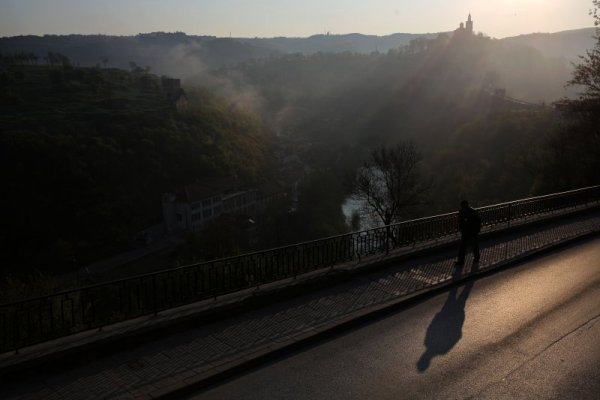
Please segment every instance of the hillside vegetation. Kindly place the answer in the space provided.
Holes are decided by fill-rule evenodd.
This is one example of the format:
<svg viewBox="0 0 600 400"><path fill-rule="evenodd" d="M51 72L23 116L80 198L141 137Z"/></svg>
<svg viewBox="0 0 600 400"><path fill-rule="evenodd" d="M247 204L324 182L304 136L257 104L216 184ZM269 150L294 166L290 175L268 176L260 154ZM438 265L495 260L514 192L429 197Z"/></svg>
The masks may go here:
<svg viewBox="0 0 600 400"><path fill-rule="evenodd" d="M307 138L324 149L323 163L336 170L341 165L358 167L370 149L383 145L390 146L405 140L415 141L423 155L424 179L430 179L432 187L430 204L420 211L426 213L452 210L463 195L481 204L527 196L549 188L540 181L546 179L541 160L545 157L545 145L561 118L544 99L559 100L564 94L564 86L571 76L571 68L563 61L545 57L533 48L522 46L509 46L500 41L476 35L460 36L441 35L435 39L418 39L404 49L383 54L328 53L309 55L296 54L253 61L199 76L193 82L201 83L248 108L259 111L274 131L283 136ZM352 183L350 177L345 183L348 188ZM547 83L561 81L557 87Z"/></svg>
<svg viewBox="0 0 600 400"><path fill-rule="evenodd" d="M193 82L200 82L236 101L252 98L254 104L247 104L263 112L278 132L287 135L306 135L324 140L349 143L364 141L373 142L376 138L396 140L399 135L418 138L445 136L456 128L456 124L482 110L481 96L489 95L496 89L504 89L510 97L539 104L558 100L566 94L564 86L571 76L571 67L564 61L544 57L541 53L530 47L510 46L488 38L475 36L460 38L442 35L435 39L414 41L406 48L384 54L326 53L311 55L296 54L248 62L236 67L221 69L215 73L199 75Z"/></svg>
<svg viewBox="0 0 600 400"><path fill-rule="evenodd" d="M245 182L256 180L264 163L265 139L260 123L256 118L239 111L229 103L202 89L188 90L177 109L175 101L163 88L160 78L136 67L133 72L111 69L73 67L67 63L59 66L4 65L0 67L0 178L4 184L0 207L3 227L1 241L4 269L16 270L23 266L67 268L75 257L80 265L131 246L136 232L161 221L161 193L205 177L236 175Z"/></svg>
<svg viewBox="0 0 600 400"><path fill-rule="evenodd" d="M413 141L420 157L418 178L428 190L423 202L401 214L403 219L454 210L462 198L481 205L597 183L597 140L588 136L590 120L552 106L552 102L562 97L572 69L565 60L548 57L531 47L509 44L483 36L442 34L432 39L418 38L403 48L382 53L328 53L275 55L202 72L187 81L186 96L166 90L162 79L131 62L131 72L105 67L73 67L66 57L49 52L43 60L48 66L28 65L43 62L36 54L18 53L0 68L0 159L6 194L0 204L5 227L1 240L8 269L24 266L53 269L70 267L74 257L80 266L131 247L136 232L161 221L160 195L179 186L214 176L236 176L242 181L255 184L260 180L285 180L292 195L265 211L257 225L257 246L272 247L358 229L359 219L345 220L341 205L354 191L356 171L373 149ZM218 237L203 233L180 262L203 258L205 243ZM155 35L144 39L177 50L172 41L186 36ZM181 67L194 69L193 63Z"/></svg>

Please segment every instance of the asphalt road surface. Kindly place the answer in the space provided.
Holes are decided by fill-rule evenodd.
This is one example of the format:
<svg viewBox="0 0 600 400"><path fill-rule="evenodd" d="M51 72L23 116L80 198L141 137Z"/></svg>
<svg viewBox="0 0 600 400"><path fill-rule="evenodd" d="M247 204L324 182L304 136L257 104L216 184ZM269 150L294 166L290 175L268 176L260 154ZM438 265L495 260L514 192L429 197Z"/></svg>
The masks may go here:
<svg viewBox="0 0 600 400"><path fill-rule="evenodd" d="M481 279L456 287L412 306L393 312L282 358L223 383L193 395L192 399L375 399L461 398L492 399L600 399L600 239L594 239Z"/></svg>

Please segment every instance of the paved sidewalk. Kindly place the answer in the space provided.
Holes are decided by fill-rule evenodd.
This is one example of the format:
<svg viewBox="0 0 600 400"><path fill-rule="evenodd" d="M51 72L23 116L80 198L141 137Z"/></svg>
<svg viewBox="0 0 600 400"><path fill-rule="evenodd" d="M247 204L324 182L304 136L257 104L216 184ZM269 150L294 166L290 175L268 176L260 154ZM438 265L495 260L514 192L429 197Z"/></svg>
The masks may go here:
<svg viewBox="0 0 600 400"><path fill-rule="evenodd" d="M391 264L387 268L374 272L354 275L351 279L337 286L300 296L288 301L267 306L220 321L200 326L188 326L185 330L141 343L132 342L126 349L55 369L47 366L43 369L29 371L28 376L0 384L0 399L79 399L108 398L154 398L176 393L180 389L193 385L199 386L214 377L279 350L309 339L356 319L398 303L422 292L451 282L456 271L453 265L455 250ZM600 212L590 215L570 218L488 240L482 243L482 260L478 273L487 271L541 250L600 230ZM463 269L461 277L468 277L472 272L468 262Z"/></svg>

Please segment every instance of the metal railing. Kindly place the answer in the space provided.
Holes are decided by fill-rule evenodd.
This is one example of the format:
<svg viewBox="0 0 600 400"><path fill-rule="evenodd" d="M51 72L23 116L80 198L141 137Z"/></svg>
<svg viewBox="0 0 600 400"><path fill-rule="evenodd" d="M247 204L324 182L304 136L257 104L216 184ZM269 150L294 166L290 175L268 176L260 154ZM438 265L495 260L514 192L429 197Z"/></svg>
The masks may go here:
<svg viewBox="0 0 600 400"><path fill-rule="evenodd" d="M395 250L429 242L433 245L439 239L451 239L458 234L457 213L450 213L400 223L368 230L207 262L162 271L80 288L8 304L0 305L0 352L16 351L20 348L76 333L143 316L155 314L164 310L298 276L310 272L349 262L358 261L370 256L385 254ZM587 188L482 207L478 209L486 230L502 229L531 217L543 219L553 215L600 204L600 185Z"/></svg>

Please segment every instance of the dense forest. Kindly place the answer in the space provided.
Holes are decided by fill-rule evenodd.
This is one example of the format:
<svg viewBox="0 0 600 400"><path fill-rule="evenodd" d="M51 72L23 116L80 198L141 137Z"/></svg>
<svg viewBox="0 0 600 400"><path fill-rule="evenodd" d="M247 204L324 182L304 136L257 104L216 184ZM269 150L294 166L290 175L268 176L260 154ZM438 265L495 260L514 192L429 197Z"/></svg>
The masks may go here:
<svg viewBox="0 0 600 400"><path fill-rule="evenodd" d="M137 67L132 72L110 69L72 67L67 62L51 66L5 64L0 71L0 127L0 172L4 185L1 203L3 268L14 270L23 266L44 269L69 268L74 256L81 265L132 246L136 232L162 221L160 195L181 185L214 176L236 176L243 182L254 182L264 175L266 140L260 121L256 117L241 112L227 102L201 89L185 91L185 107L180 110L169 92L165 92L161 79Z"/></svg>
<svg viewBox="0 0 600 400"><path fill-rule="evenodd" d="M36 269L58 274L99 259L136 247L136 232L162 222L160 195L183 185L214 177L235 177L247 185L279 182L289 193L257 216L258 243L243 247L222 227L188 235L172 257L161 261L167 266L342 233L361 228L358 213L350 220L341 207L355 193L357 172L372 150L410 142L418 152L418 177L425 191L420 203L400 214L408 218L455 210L460 199L467 198L476 206L598 183L598 146L597 95L568 100L586 85L564 58L553 58L532 47L475 35L440 34L434 37L421 37L388 52L274 53L268 49L259 58L231 49L242 58L210 67L192 63L182 66L192 76L173 92L172 79L153 75L143 62L130 62L128 70L112 68L109 58L102 56L98 66L80 67L61 53L9 52L0 56L0 161L5 194L1 199L3 228L1 240L5 271L24 273ZM174 36L153 35L142 39L169 43ZM574 85L566 91L564 85L571 80ZM251 46L231 40L233 46Z"/></svg>

